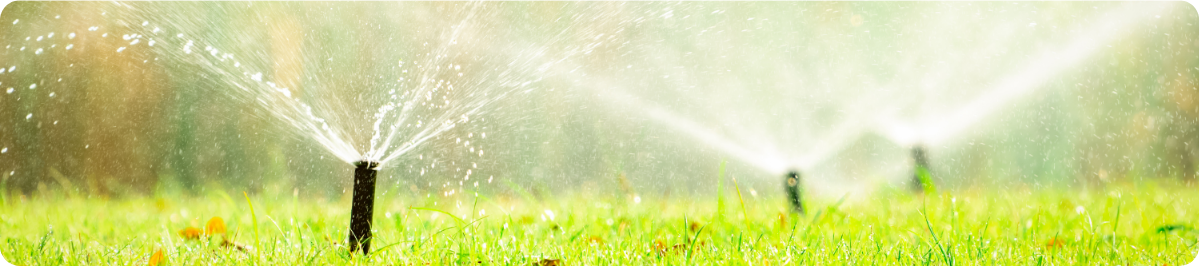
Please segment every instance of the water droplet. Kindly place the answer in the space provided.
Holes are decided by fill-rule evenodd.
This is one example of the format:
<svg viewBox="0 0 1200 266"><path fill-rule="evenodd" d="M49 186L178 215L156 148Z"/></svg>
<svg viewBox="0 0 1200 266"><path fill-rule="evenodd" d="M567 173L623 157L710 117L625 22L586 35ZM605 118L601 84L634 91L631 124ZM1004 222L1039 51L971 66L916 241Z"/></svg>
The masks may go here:
<svg viewBox="0 0 1200 266"><path fill-rule="evenodd" d="M194 45L192 40L190 40L184 45L183 49L186 55L191 53L191 47ZM182 37L182 34L179 35Z"/></svg>
<svg viewBox="0 0 1200 266"><path fill-rule="evenodd" d="M48 96L52 98L56 96L57 95L53 92L49 93Z"/></svg>
<svg viewBox="0 0 1200 266"><path fill-rule="evenodd" d="M19 21L19 19L15 19L12 24L14 24L14 25L18 23Z"/></svg>
<svg viewBox="0 0 1200 266"><path fill-rule="evenodd" d="M33 85L32 83L29 87L30 90L35 89L37 88L37 84L35 82Z"/></svg>
<svg viewBox="0 0 1200 266"><path fill-rule="evenodd" d="M53 32L51 32L47 34L47 38L51 38L56 34Z"/></svg>
<svg viewBox="0 0 1200 266"><path fill-rule="evenodd" d="M32 113L28 113L30 114L27 114L26 118L24 119L29 120L32 118Z"/></svg>
<svg viewBox="0 0 1200 266"><path fill-rule="evenodd" d="M119 53L123 51L123 49L124 51L126 47L120 47L115 51Z"/></svg>
<svg viewBox="0 0 1200 266"><path fill-rule="evenodd" d="M154 41L156 40L151 39L148 41L148 45L150 46L154 46L156 42Z"/></svg>
<svg viewBox="0 0 1200 266"><path fill-rule="evenodd" d="M76 35L73 31L72 33L69 33L68 36L69 39L74 39Z"/></svg>
<svg viewBox="0 0 1200 266"><path fill-rule="evenodd" d="M255 81L262 81L262 73L260 72L251 76L251 79Z"/></svg>
<svg viewBox="0 0 1200 266"><path fill-rule="evenodd" d="M11 87L10 86L7 90L7 94L10 94L14 92L14 89Z"/></svg>
<svg viewBox="0 0 1200 266"><path fill-rule="evenodd" d="M73 48L73 44L68 44L65 48L65 49L69 50Z"/></svg>
<svg viewBox="0 0 1200 266"><path fill-rule="evenodd" d="M140 39L134 39L130 44L130 45L134 45L140 42Z"/></svg>
<svg viewBox="0 0 1200 266"><path fill-rule="evenodd" d="M1 149L0 148L0 153L6 153L8 149L9 148L5 147Z"/></svg>
<svg viewBox="0 0 1200 266"><path fill-rule="evenodd" d="M42 54L43 50L44 49L40 48L36 50L35 53L35 54L39 55Z"/></svg>
<svg viewBox="0 0 1200 266"><path fill-rule="evenodd" d="M41 42L39 41L43 40L44 36L39 36L36 38L37 39L35 40Z"/></svg>
<svg viewBox="0 0 1200 266"><path fill-rule="evenodd" d="M148 25L148 21L145 21L140 25L144 26Z"/></svg>

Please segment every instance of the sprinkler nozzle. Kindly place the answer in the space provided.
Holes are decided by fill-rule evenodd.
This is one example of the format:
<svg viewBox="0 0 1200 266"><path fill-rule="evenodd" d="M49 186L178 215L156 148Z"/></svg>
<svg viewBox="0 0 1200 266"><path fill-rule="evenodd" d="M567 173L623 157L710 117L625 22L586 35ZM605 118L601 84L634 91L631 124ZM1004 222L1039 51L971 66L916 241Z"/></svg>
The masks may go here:
<svg viewBox="0 0 1200 266"><path fill-rule="evenodd" d="M923 145L914 145L911 149L911 154L913 161L912 188L916 192L920 193L928 190L932 190L934 186L931 179L930 168L927 154Z"/></svg>
<svg viewBox="0 0 1200 266"><path fill-rule="evenodd" d="M361 244L361 249L364 255L368 254L371 237L371 222L373 215L373 207L377 167L379 166L379 162L369 161L359 161L354 164L356 167L354 176L353 197L349 238L349 243L350 253L357 251Z"/></svg>
<svg viewBox="0 0 1200 266"><path fill-rule="evenodd" d="M802 188L801 177L798 171L792 170L794 171L789 171L785 177L785 190L793 211L800 214L804 214L805 212L802 201Z"/></svg>

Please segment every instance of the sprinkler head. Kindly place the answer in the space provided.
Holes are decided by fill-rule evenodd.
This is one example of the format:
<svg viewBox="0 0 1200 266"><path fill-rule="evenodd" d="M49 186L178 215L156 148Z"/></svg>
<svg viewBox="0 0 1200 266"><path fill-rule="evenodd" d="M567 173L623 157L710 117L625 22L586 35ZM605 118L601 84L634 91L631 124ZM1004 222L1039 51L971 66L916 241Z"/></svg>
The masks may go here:
<svg viewBox="0 0 1200 266"><path fill-rule="evenodd" d="M792 211L801 214L805 212L802 201L803 196L801 187L802 187L801 177L798 171L792 170L787 173L784 179L785 191L788 197L788 200L792 208Z"/></svg>
<svg viewBox="0 0 1200 266"><path fill-rule="evenodd" d="M379 162L362 160L364 161L359 161L354 163L357 169L369 169L374 170L379 167Z"/></svg>
<svg viewBox="0 0 1200 266"><path fill-rule="evenodd" d="M353 197L349 238L349 243L350 253L357 251L360 247L364 255L368 254L371 237L371 222L373 214L373 209L375 188L376 174L379 162L369 161L364 161L366 160L353 163L356 167L354 176Z"/></svg>
<svg viewBox="0 0 1200 266"><path fill-rule="evenodd" d="M912 187L914 191L920 193L933 188L930 171L930 167L926 151L924 145L916 144L911 149L911 154L913 161Z"/></svg>

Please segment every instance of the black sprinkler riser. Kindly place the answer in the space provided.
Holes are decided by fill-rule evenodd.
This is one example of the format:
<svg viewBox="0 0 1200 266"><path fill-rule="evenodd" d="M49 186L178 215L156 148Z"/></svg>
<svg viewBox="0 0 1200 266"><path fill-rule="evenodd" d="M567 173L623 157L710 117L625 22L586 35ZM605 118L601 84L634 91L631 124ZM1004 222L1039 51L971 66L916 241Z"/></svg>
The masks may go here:
<svg viewBox="0 0 1200 266"><path fill-rule="evenodd" d="M913 187L914 191L919 193L925 191L925 185L921 178L921 171L924 170L927 174L930 170L930 167L926 151L924 145L914 145L911 149L911 154L914 164L912 178Z"/></svg>
<svg viewBox="0 0 1200 266"><path fill-rule="evenodd" d="M378 162L365 161L355 162L356 167L354 176L353 197L349 237L349 241L350 254L361 248L363 255L369 254L370 241L372 236L371 229L371 223L373 215L373 211L376 177Z"/></svg>
<svg viewBox="0 0 1200 266"><path fill-rule="evenodd" d="M803 195L801 187L802 187L802 180L798 171L789 171L784 179L785 191L788 197L788 200L792 208L792 211L801 214L805 213L802 200Z"/></svg>

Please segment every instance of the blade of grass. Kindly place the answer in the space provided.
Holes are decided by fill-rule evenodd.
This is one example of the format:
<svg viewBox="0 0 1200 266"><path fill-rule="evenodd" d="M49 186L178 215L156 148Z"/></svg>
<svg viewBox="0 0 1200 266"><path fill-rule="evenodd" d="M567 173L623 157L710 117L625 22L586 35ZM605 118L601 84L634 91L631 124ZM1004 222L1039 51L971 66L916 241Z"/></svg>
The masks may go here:
<svg viewBox="0 0 1200 266"><path fill-rule="evenodd" d="M745 206L744 200L740 191L740 187L736 179L731 179L735 185L735 189L737 192L740 205L743 212L744 217L743 222L748 230L750 227L750 218Z"/></svg>
<svg viewBox="0 0 1200 266"><path fill-rule="evenodd" d="M717 208L715 216L714 221L724 221L724 212L725 208L724 195L724 186L723 184L726 165L726 161L723 160L720 165L718 170L717 195Z"/></svg>
<svg viewBox="0 0 1200 266"><path fill-rule="evenodd" d="M431 208L417 207L410 207L410 209L416 210L420 210L431 211L440 213L448 215L460 224L464 226L468 225L468 223L464 220L452 214L445 211L440 210Z"/></svg>
<svg viewBox="0 0 1200 266"><path fill-rule="evenodd" d="M941 244L936 234L932 229L932 225L928 218L927 211L926 207L923 205L921 213L927 226L927 228L934 239L937 246L938 250L942 255L944 259L949 265L953 265L953 261L945 249Z"/></svg>
<svg viewBox="0 0 1200 266"><path fill-rule="evenodd" d="M254 251L257 257L258 252L261 248L259 238L257 222L256 216L254 211L253 206L247 193L244 191L243 193L246 199L248 205L250 209L250 213L252 218L252 222L255 238L255 247Z"/></svg>

